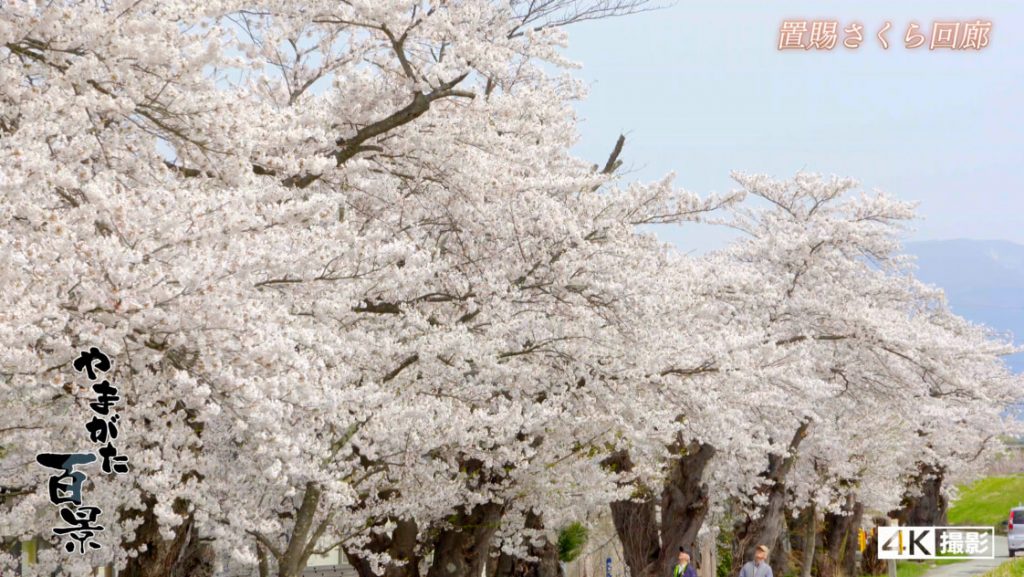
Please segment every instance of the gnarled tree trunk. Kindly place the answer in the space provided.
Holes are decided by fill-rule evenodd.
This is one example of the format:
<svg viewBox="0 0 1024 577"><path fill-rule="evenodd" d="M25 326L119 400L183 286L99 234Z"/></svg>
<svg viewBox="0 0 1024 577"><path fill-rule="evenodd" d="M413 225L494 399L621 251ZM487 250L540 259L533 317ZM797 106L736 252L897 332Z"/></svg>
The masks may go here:
<svg viewBox="0 0 1024 577"><path fill-rule="evenodd" d="M785 526L784 511L786 492L785 480L795 461L797 449L807 433L810 423L804 420L795 432L788 447L788 455L770 455L768 469L764 472L765 482L763 492L767 498L767 505L759 511L752 512L738 522L734 531L735 539L733 546L733 572L738 573L743 564L752 557L757 546L762 544L768 547L773 553L770 559L773 573L781 575L786 573L789 565L788 554L779 547L781 538L785 538Z"/></svg>
<svg viewBox="0 0 1024 577"><path fill-rule="evenodd" d="M461 508L454 517L452 527L441 531L436 542L433 561L427 573L427 577L480 577L482 569L486 566L493 536L497 529L504 511L503 506L495 502L476 505L469 509Z"/></svg>
<svg viewBox="0 0 1024 577"><path fill-rule="evenodd" d="M685 453L673 462L662 494L661 505L661 532L662 550L659 560L659 576L669 575L676 562L680 548L689 553L694 564L699 566L701 562L700 552L697 546L697 535L704 522L709 506L709 493L707 485L703 481L703 472L716 451L710 444L693 444L686 449Z"/></svg>
<svg viewBox="0 0 1024 577"><path fill-rule="evenodd" d="M842 575L852 575L854 567L857 544L856 533L858 529L863 508L856 503L851 494L841 513L826 513L823 519L822 536L822 548L816 559L817 577L838 577Z"/></svg>
<svg viewBox="0 0 1024 577"><path fill-rule="evenodd" d="M662 577L670 575L680 548L688 552L696 566L700 564L700 552L696 547L697 533L703 524L709 505L708 487L703 482L703 472L715 451L711 445L692 443L674 450L681 455L672 461L660 497L661 519L657 519L654 493L639 493L634 500L612 502L611 509L614 526L623 548L625 562L633 577ZM633 467L627 454L619 453L606 460L605 465L627 473Z"/></svg>
<svg viewBox="0 0 1024 577"><path fill-rule="evenodd" d="M905 495L900 508L893 512L889 516L897 519L902 526L942 526L947 524L947 517L948 501L942 493L942 486L945 472L943 468L930 464L920 464L918 472L913 481L911 486L919 489L920 494L913 494L909 493Z"/></svg>
<svg viewBox="0 0 1024 577"><path fill-rule="evenodd" d="M418 530L416 522L410 519L398 519L394 530L390 536L374 533L366 549L374 553L386 553L395 561L384 566L384 574L380 576L374 573L369 563L354 550L342 549L348 562L356 571L359 577L420 577L419 565L420 559L416 551L418 536Z"/></svg>
<svg viewBox="0 0 1024 577"><path fill-rule="evenodd" d="M614 527L623 549L624 562L630 570L630 575L636 577L648 577L654 574L661 551L658 525L657 527L655 506L653 497L647 494L635 495L633 500L612 502L610 506Z"/></svg>
<svg viewBox="0 0 1024 577"><path fill-rule="evenodd" d="M125 513L126 518L142 517L142 523L136 528L135 537L127 546L134 549L145 545L146 550L135 557L129 558L126 567L118 573L123 577L204 577L213 575L214 563L214 555L212 547L207 543L200 540L195 529L193 515L187 515L184 522L173 529L175 535L171 540L164 539L160 532L159 524L153 511L156 504L156 498L148 495L143 501L145 507L143 511L132 510ZM171 505L174 512L183 515L187 514L188 504L184 499L178 499Z"/></svg>
<svg viewBox="0 0 1024 577"><path fill-rule="evenodd" d="M495 561L489 565L488 577L564 577L559 558L558 546L546 537L540 545L531 544L527 547L529 556L537 558L535 562L503 553L499 553ZM526 516L525 525L526 529L543 530L544 526L541 516L530 511Z"/></svg>

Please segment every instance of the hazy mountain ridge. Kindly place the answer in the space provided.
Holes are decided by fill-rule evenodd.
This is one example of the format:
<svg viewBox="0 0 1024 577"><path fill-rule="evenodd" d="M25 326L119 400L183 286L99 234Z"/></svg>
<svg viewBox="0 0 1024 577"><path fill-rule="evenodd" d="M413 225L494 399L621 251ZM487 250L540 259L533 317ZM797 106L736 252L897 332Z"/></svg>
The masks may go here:
<svg viewBox="0 0 1024 577"><path fill-rule="evenodd" d="M906 243L905 251L917 258L917 276L923 281L943 288L954 312L973 321L987 325L1003 333L1010 333L1016 343L1024 342L1024 245L1002 240L987 241L983 240L957 239ZM1009 358L1009 364L1018 372L1024 372L1024 353Z"/></svg>

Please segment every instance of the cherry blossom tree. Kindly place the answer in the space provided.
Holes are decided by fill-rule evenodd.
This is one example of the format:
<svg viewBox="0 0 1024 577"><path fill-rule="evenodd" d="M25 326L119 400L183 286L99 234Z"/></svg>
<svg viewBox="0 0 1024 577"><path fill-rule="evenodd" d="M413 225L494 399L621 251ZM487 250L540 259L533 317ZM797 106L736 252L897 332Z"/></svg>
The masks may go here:
<svg viewBox="0 0 1024 577"><path fill-rule="evenodd" d="M115 376L131 390L122 439L133 450L133 477L95 485L92 498L116 518L107 535L127 546L113 557L130 574L163 574L204 534L222 551L293 576L322 541L336 539L375 570L390 559L367 546L397 523L438 530L436 568L454 558L467 572L482 561L489 539L438 520L500 515L517 479L543 481L532 468L579 467L573 455L596 437L558 417L581 402L572 387L601 387L610 348L621 356L623 318L637 289L630 263L658 257L663 248L631 230L642 223L684 220L712 206L660 183L597 193L616 164L616 152L602 172L570 157L573 82L545 75L532 59L559 60L560 25L631 8L607 2L575 14L579 3L424 5L395 2L391 5L269 5L262 11L236 5L17 6L4 17L5 68L13 91L5 96L6 251L12 271L3 291L11 312L4 399L25 424L10 429L11 486L32 487L41 475L25 459L46 446L70 449L75 424L65 417L87 401L66 370L77 349L96 344L118 359ZM37 531L45 505L38 491L15 503L8 516L11 532L26 536ZM463 554L469 539L481 539L474 555ZM29 423L42 423L43 435L28 435ZM318 81L334 84L329 91L310 90ZM31 387L42 377L52 388ZM96 553L82 563L107 560Z"/></svg>
<svg viewBox="0 0 1024 577"><path fill-rule="evenodd" d="M888 480L888 500L899 494L894 477L877 464L878 455L903 458L922 450L916 431L919 425L905 415L919 415L928 406L940 407L943 414L971 413L988 424L976 431L961 431L967 444L992 442L1003 423L1000 414L1017 394L1019 383L1009 375L999 357L1013 352L1012 344L970 326L949 313L938 292L912 280L898 251L899 223L911 215L909 206L876 194L845 199L856 183L837 179L826 181L810 175L799 175L790 182L778 182L760 177L737 178L752 195L767 200L770 208L740 215L733 224L753 233L753 239L769 239L763 249L757 240L739 247L741 258L748 258L750 249L761 250L759 262L769 263L768 273L779 280L780 291L769 322L784 330L774 342L810 346L806 377L810 386L773 410L776 422L799 421L790 435L781 430L776 437L788 440L786 456L765 468L765 485L757 492L768 500L738 525L734 561L739 562L759 541L773 547L779 538L788 487L798 493L808 490L789 478L799 461L803 441L823 434L820 451L807 458L803 467L810 472L852 467L838 447L850 447L849 437L860 434L871 443L888 440L890 451L877 443L860 456L873 461L875 482ZM804 477L816 488L826 479L833 488L853 492L861 476L822 477ZM823 509L835 509L845 501L841 493L830 499L820 492L813 497ZM862 415L853 421L869 427L856 433L852 423L839 424L850 415ZM883 508L884 500L868 503ZM775 562L784 568L784 555ZM907 452L891 451L894 444ZM794 399L808 401L802 407Z"/></svg>
<svg viewBox="0 0 1024 577"><path fill-rule="evenodd" d="M912 207L880 195L849 199L852 182L801 175L786 183L738 175L743 191L701 198L665 180L628 184L619 179L624 140L597 166L571 155L577 129L572 103L584 94L561 53L567 24L642 10L637 0L259 2L123 2L9 3L0 14L0 259L0 408L0 535L12 540L51 535L56 519L35 454L89 450L83 424L92 392L71 366L80 351L97 346L114 359L110 377L124 393L118 447L131 459L128 475L90 474L85 499L102 508L103 548L78 556L43 550L33 572L76 574L109 562L131 576L201 575L238 562L269 576L296 577L314 553L339 546L360 575L418 576L429 557L428 577L474 576L503 556L537 562L538 574L552 572L550 532L610 507L635 576L657 572L738 502L753 514L739 522L737 553L756 540L777 540L786 507L836 509L852 498L867 505L897 507L926 469L953 476L996 446L999 408L1011 400L1014 385L996 359L1011 347L946 312L939 294L905 275L896 240ZM748 236L714 255L695 258L663 244L642 227L711 219L744 230ZM899 447L884 468L861 466L883 442ZM828 449L865 420L885 432L860 431L845 453ZM828 492L811 492L824 478L848 483Z"/></svg>
<svg viewBox="0 0 1024 577"><path fill-rule="evenodd" d="M753 339L739 346L718 346L702 361L668 371L705 391L726 391L730 412L708 403L715 411L679 411L682 420L701 423L671 443L663 480L635 480L633 498L611 505L632 574L662 574L669 570L678 545L690 550L707 514L727 510L735 521L733 562L740 563L757 544L789 546L784 534L787 506L840 512L852 494L886 510L898 504L916 453L923 450L918 420L904 417L932 405L944 414L969 413L988 423L981 433L963 431L966 441L990 445L1003 425L1000 413L1020 390L999 359L1015 349L1008 343L949 314L938 292L914 281L899 250L900 223L912 217L912 207L881 195L852 196L854 181L803 174L783 183L759 176L735 175L754 202L735 206L721 222L746 233L738 242L708 259L710 266L741 271L756 298L736 301L728 287L715 288L716 303L733 301L730 327ZM621 453L611 466L632 469L628 453ZM878 467L878 453L894 458ZM774 563L785 568L786 555L779 555ZM850 444L853 436L864 439L864 445ZM699 400L696 389L685 395ZM835 447L859 451L849 455ZM722 432L707 439L707 430Z"/></svg>

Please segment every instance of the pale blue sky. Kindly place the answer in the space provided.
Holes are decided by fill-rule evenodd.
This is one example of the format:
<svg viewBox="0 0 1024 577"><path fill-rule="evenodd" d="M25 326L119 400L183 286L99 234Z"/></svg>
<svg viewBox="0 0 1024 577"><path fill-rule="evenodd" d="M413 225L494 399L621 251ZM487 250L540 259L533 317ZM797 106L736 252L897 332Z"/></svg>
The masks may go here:
<svg viewBox="0 0 1024 577"><path fill-rule="evenodd" d="M653 179L674 170L679 185L699 193L733 189L729 171L764 172L785 178L800 169L857 177L865 187L882 189L904 199L921 201L922 220L916 224L915 240L954 238L1004 239L1024 244L1024 198L1024 3L1007 0L913 2L905 1L682 0L664 9L622 18L580 24L571 28L568 55L584 65L576 74L589 84L590 96L576 107L582 119L579 154L602 163L619 131L627 133L626 165L632 178ZM855 20L865 25L865 41L858 50L790 52L776 49L782 19L838 19L841 27ZM934 20L975 20L992 20L991 45L979 52L908 50L902 44L907 25L916 20L928 33ZM720 243L711 232L692 230L666 237L697 250ZM874 35L886 20L892 21L889 50L883 51Z"/></svg>

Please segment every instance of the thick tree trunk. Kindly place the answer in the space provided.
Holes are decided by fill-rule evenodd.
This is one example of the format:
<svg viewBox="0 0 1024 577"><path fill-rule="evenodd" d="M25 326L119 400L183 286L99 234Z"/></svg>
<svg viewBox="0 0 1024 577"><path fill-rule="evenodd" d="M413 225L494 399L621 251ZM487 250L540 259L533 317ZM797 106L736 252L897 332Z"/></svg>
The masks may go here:
<svg viewBox="0 0 1024 577"><path fill-rule="evenodd" d="M717 530L710 535L699 540L699 549L701 562L697 567L697 577L716 577L717 573Z"/></svg>
<svg viewBox="0 0 1024 577"><path fill-rule="evenodd" d="M817 518L816 507L812 504L807 513L807 519L804 527L805 531L803 541L803 555L801 577L810 577L811 575L814 562L817 537Z"/></svg>
<svg viewBox="0 0 1024 577"><path fill-rule="evenodd" d="M322 490L317 483L311 481L306 483L301 504L295 515L295 519L286 548L277 555L277 563L278 577L299 577L304 569L323 530L324 524L314 528L315 518L320 505Z"/></svg>
<svg viewBox="0 0 1024 577"><path fill-rule="evenodd" d="M343 550L348 562L356 571L359 577L420 577L419 563L421 559L417 554L416 549L418 537L418 527L414 520L402 519L395 520L396 526L390 537L379 534L373 534L367 548L371 552L379 554L386 553L396 562L385 564L383 576L378 576L372 569L369 563L355 552L350 550Z"/></svg>
<svg viewBox="0 0 1024 577"><path fill-rule="evenodd" d="M849 520L847 534L844 548L842 549L843 569L846 576L852 577L856 574L857 556L857 552L859 548L858 533L861 527L864 511L864 507L862 503L858 501L854 501L852 514Z"/></svg>
<svg viewBox="0 0 1024 577"><path fill-rule="evenodd" d="M268 557L265 548L258 544L256 546L258 562L257 568L259 577L270 577L270 569Z"/></svg>
<svg viewBox="0 0 1024 577"><path fill-rule="evenodd" d="M823 520L822 547L817 559L818 577L837 577L842 563L840 556L840 551L844 544L843 542L846 538L845 526L849 516L842 516L832 513L826 513Z"/></svg>
<svg viewBox="0 0 1024 577"><path fill-rule="evenodd" d="M670 464L660 500L661 518L657 520L654 494L649 493L640 495L634 500L612 502L611 509L614 525L623 549L625 562L633 577L662 577L670 575L681 547L688 552L696 566L700 566L700 551L696 548L698 532L703 524L709 505L708 487L703 482L703 472L715 451L711 445L694 443L676 450L682 454ZM608 459L605 464L625 473L632 469L632 464L623 452Z"/></svg>
<svg viewBox="0 0 1024 577"><path fill-rule="evenodd" d="M658 576L670 575L677 560L678 553L681 548L690 554L692 562L697 566L702 565L701 553L697 547L697 535L703 524L710 505L708 487L703 481L703 472L715 453L715 449L709 444L693 444L686 448L685 454L675 460L670 469L662 495L661 506L661 532L662 550L659 560Z"/></svg>
<svg viewBox="0 0 1024 577"><path fill-rule="evenodd" d="M743 564L752 557L758 545L766 545L771 552L770 563L775 574L783 575L787 572L789 563L788 554L788 538L785 534L784 510L786 493L786 478L796 459L796 452L802 440L807 434L810 422L805 420L795 432L788 447L788 455L770 455L768 469L764 472L765 482L763 491L768 503L759 511L752 512L738 522L734 532L735 538L733 546L733 572L738 573ZM780 547L781 539L787 539L786 547Z"/></svg>
<svg viewBox="0 0 1024 577"><path fill-rule="evenodd" d="M125 512L125 517L130 519L141 517L143 522L136 528L135 537L127 546L134 549L145 545L146 550L135 557L129 558L126 567L118 573L123 577L205 577L213 574L213 551L210 545L201 541L196 533L193 516L187 515L184 522L173 529L175 535L171 540L164 539L160 532L160 527L153 510L156 504L156 498L148 495L143 502L146 510L140 512L135 510ZM178 498L171 506L176 513L184 515L187 511L188 503Z"/></svg>
<svg viewBox="0 0 1024 577"><path fill-rule="evenodd" d="M920 464L918 473L915 477L913 485L920 490L920 494L906 494L899 510L890 513L890 517L897 518L901 526L942 526L947 524L947 515L948 501L942 493L942 486L945 471L941 467L937 467L930 464Z"/></svg>
<svg viewBox="0 0 1024 577"><path fill-rule="evenodd" d="M642 495L635 500L612 502L610 506L614 526L618 537L622 545L624 561L632 577L648 577L654 573L661 551L654 501L650 495Z"/></svg>
<svg viewBox="0 0 1024 577"><path fill-rule="evenodd" d="M787 533L786 538L782 539L783 543L788 540L791 554L802 560L806 547L805 543L807 536L807 509L805 509L797 516L793 519L793 511L787 508L784 512L784 519L791 519L787 525ZM797 568L802 567L800 563Z"/></svg>
<svg viewBox="0 0 1024 577"><path fill-rule="evenodd" d="M788 573L792 557L792 536L793 530L790 526L790 520L786 513L784 506L779 520L781 525L779 536L776 542L776 546L773 550L772 561L774 567L784 570Z"/></svg>
<svg viewBox="0 0 1024 577"><path fill-rule="evenodd" d="M564 577L564 573L558 559L557 547L548 542L547 547L548 551L544 551L536 562L528 561L505 554L500 554L496 562L494 577Z"/></svg>
<svg viewBox="0 0 1024 577"><path fill-rule="evenodd" d="M480 577L483 569L487 564L492 538L498 527L503 513L503 507L495 502L473 506L469 511L462 509L455 516L452 528L441 531L436 542L433 561L428 571L428 577Z"/></svg>
<svg viewBox="0 0 1024 577"><path fill-rule="evenodd" d="M882 575L886 573L887 569L887 561L878 559L877 555L878 551L878 538L877 527L888 526L888 519L884 517L874 517L873 522L876 529L874 535L869 535L867 541L866 548L862 557L861 574L868 575Z"/></svg>
<svg viewBox="0 0 1024 577"><path fill-rule="evenodd" d="M171 577L213 577L216 563L216 555L211 543L198 540L197 536L194 530L190 532L190 541L186 545L182 556L172 572Z"/></svg>
<svg viewBox="0 0 1024 577"><path fill-rule="evenodd" d="M540 545L529 544L528 549L529 556L536 557L537 561L530 561L503 553L499 554L494 562L488 564L489 569L487 577L565 577L559 559L558 545L546 537ZM542 518L531 511L527 514L525 525L526 529L543 530L544 526Z"/></svg>
<svg viewBox="0 0 1024 577"><path fill-rule="evenodd" d="M849 575L853 574L855 559L855 552L857 547L856 532L859 526L862 508L850 497L841 513L827 513L823 518L822 549L816 561L818 577L838 577L842 574Z"/></svg>
<svg viewBox="0 0 1024 577"><path fill-rule="evenodd" d="M767 506L761 511L761 515L756 518L749 518L736 532L736 541L733 551L733 569L737 573L744 563L752 558L757 546L762 544L768 547L769 551L773 552L770 561L774 573L785 574L788 564L787 556L779 545L784 537L785 527L783 511L784 507L784 487L778 486L769 491Z"/></svg>

